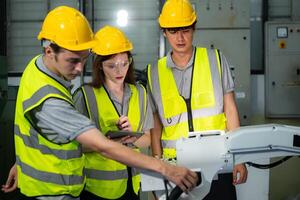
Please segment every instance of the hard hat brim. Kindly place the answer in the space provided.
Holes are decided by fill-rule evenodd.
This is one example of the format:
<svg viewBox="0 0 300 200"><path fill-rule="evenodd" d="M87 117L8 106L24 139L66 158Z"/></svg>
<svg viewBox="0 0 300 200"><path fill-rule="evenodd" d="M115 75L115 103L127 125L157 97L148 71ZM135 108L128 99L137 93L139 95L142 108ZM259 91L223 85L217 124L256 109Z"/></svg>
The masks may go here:
<svg viewBox="0 0 300 200"><path fill-rule="evenodd" d="M68 47L67 48L63 46L60 47L62 47L68 50L73 51L79 51L91 49L97 45L97 44L96 40L94 40L78 45L72 45L74 46L68 45ZM59 47L60 45L61 44L57 44Z"/></svg>
<svg viewBox="0 0 300 200"><path fill-rule="evenodd" d="M59 47L72 51L79 51L86 50L94 48L97 44L97 42L95 38L94 40L84 43L83 43L79 45L69 45L63 44L58 41L56 42L52 42L54 43L58 45ZM39 34L38 39L38 40L42 40L44 39L48 40L47 38L43 38L42 39L41 34ZM51 42L53 41L49 40Z"/></svg>
<svg viewBox="0 0 300 200"><path fill-rule="evenodd" d="M96 54L97 55L105 56L110 55L116 54L124 52L130 51L134 48L133 47L131 44L130 47L122 49L122 51L121 51L118 49L113 50L109 51L102 50L97 48L97 47L93 49L92 48L92 52Z"/></svg>
<svg viewBox="0 0 300 200"><path fill-rule="evenodd" d="M193 18L187 21L165 21L160 17L159 16L158 22L161 28L174 28L185 27L190 26L197 21L197 16L195 15L194 14Z"/></svg>

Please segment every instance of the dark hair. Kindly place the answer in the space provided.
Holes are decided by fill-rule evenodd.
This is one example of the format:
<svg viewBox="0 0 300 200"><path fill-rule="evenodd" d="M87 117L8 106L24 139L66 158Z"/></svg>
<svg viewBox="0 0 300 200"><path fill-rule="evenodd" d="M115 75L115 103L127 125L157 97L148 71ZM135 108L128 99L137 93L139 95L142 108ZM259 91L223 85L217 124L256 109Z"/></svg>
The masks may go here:
<svg viewBox="0 0 300 200"><path fill-rule="evenodd" d="M181 27L167 28L162 28L163 32L164 32L169 29L181 30L187 28L193 28L191 29L195 30L197 21L194 22L194 23L190 25L185 27Z"/></svg>
<svg viewBox="0 0 300 200"><path fill-rule="evenodd" d="M56 54L60 52L62 49L61 47L56 44L52 43L49 45L53 50L55 54L56 52Z"/></svg>
<svg viewBox="0 0 300 200"><path fill-rule="evenodd" d="M105 56L97 55L96 56L93 63L92 76L92 81L88 84L95 88L99 88L104 85L105 77L103 70L103 62L116 56L116 54L112 54L114 55L109 55ZM129 66L124 82L128 83L135 84L134 67L134 62L132 58L132 61L130 65ZM129 60L132 56L132 55L129 51L125 52L127 53Z"/></svg>
<svg viewBox="0 0 300 200"><path fill-rule="evenodd" d="M58 44L50 43L50 45L49 45L52 49L55 54L59 53L63 48L57 45ZM45 47L44 49L44 54L45 52Z"/></svg>

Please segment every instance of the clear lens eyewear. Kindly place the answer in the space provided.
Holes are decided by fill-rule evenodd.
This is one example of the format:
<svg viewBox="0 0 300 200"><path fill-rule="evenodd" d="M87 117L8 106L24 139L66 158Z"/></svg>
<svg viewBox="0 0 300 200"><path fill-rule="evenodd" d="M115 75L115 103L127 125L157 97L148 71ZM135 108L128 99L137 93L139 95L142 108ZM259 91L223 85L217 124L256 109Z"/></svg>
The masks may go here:
<svg viewBox="0 0 300 200"><path fill-rule="evenodd" d="M109 69L114 70L112 69L117 69L117 65L119 68L120 69L125 69L129 67L129 66L132 62L132 58L128 58L130 59L126 61L117 62L113 63L115 62L106 61L108 62L103 62L103 66L108 68Z"/></svg>

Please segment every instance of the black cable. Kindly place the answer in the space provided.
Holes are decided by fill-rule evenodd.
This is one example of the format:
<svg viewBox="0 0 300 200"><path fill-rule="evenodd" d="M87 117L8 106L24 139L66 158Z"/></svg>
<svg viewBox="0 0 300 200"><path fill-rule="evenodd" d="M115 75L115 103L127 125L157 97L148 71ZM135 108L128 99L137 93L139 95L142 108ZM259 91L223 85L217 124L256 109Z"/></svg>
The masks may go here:
<svg viewBox="0 0 300 200"><path fill-rule="evenodd" d="M166 196L166 200L169 200L168 190L167 183L168 185L168 180L164 179L164 183Z"/></svg>
<svg viewBox="0 0 300 200"><path fill-rule="evenodd" d="M290 159L291 158L293 157L291 156L287 156L282 159L272 163L268 164L259 164L251 162L246 162L246 164L248 164L250 166L260 169L269 169L277 166Z"/></svg>

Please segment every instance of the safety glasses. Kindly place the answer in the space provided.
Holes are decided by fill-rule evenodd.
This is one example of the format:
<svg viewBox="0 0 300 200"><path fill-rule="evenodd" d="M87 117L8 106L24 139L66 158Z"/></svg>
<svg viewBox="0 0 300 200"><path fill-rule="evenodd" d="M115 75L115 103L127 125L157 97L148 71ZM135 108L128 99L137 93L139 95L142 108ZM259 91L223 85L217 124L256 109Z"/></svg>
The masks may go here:
<svg viewBox="0 0 300 200"><path fill-rule="evenodd" d="M132 58L131 56L128 60L116 62L112 62L108 60L109 61L104 61L103 63L103 67L105 67L111 70L117 69L117 67L120 69L127 69L132 62Z"/></svg>

